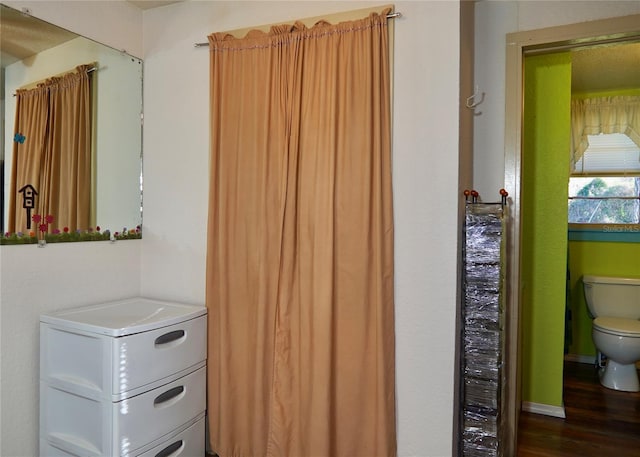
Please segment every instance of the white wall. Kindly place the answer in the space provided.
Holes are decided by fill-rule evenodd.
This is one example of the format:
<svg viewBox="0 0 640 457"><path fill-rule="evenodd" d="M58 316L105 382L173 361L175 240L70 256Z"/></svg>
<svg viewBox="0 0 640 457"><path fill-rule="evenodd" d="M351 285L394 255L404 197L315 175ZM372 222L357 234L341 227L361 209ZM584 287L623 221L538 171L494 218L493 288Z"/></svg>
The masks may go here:
<svg viewBox="0 0 640 457"><path fill-rule="evenodd" d="M114 299L138 294L140 290L140 261L141 241L129 240L115 243L99 242L52 244L41 250L34 245L20 246L0 246L0 427L0 455L4 457L32 457L38 455L38 398L39 358L38 317L40 313L68 307ZM17 8L28 5L33 15L80 33L119 49L126 49L134 55L142 56L142 12L125 2L64 1L30 2L2 1L8 5Z"/></svg>
<svg viewBox="0 0 640 457"><path fill-rule="evenodd" d="M640 1L559 1L505 1L483 0L476 3L475 46L475 82L486 95L485 100L477 109L483 113L476 117L474 132L474 186L482 196L497 196L497 190L504 184L505 90L505 78L506 34L510 33L634 14L640 14Z"/></svg>
<svg viewBox="0 0 640 457"><path fill-rule="evenodd" d="M394 128L393 153L396 236L396 295L397 389L399 454L403 456L445 456L451 454L452 442L457 239L458 165L459 4L451 1L395 2L403 17L395 22ZM144 12L145 97L144 163L145 181L142 292L197 302L204 301L209 138L208 53L206 48L194 49L193 43L207 41L207 35L214 32L285 21L371 6L372 2L214 2L199 1L178 4Z"/></svg>

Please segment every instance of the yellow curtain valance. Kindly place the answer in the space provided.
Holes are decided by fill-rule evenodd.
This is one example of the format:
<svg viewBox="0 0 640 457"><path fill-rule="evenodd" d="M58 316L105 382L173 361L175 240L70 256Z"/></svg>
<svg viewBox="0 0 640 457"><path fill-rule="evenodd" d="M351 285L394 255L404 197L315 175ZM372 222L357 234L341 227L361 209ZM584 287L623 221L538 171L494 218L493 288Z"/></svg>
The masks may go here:
<svg viewBox="0 0 640 457"><path fill-rule="evenodd" d="M626 134L636 144L640 147L640 96L612 96L608 97L602 97L572 100L571 106L572 140L571 169L573 170L576 164L584 154L589 145L588 135L619 133Z"/></svg>

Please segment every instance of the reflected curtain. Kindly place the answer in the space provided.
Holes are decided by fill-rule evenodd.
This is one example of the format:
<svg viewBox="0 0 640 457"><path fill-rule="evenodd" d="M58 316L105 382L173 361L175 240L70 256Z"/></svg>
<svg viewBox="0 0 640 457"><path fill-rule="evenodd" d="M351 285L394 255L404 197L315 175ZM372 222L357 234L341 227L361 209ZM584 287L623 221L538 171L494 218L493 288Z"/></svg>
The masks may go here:
<svg viewBox="0 0 640 457"><path fill-rule="evenodd" d="M47 87L43 84L32 90L18 90L16 96L15 138L13 145L13 158L11 172L8 224L8 231L12 233L19 232L28 232L28 225L35 231L32 224L27 223L26 212L23 208L23 197L20 193L24 186L31 184L37 192L40 188L41 164L45 155L46 137L47 132L49 96ZM32 214L38 213L38 209L35 205L35 200ZM19 140L20 135L24 136L24 140Z"/></svg>
<svg viewBox="0 0 640 457"><path fill-rule="evenodd" d="M573 99L571 103L572 135L573 150L571 160L571 169L573 170L576 164L584 154L589 145L588 140L588 135L619 133L625 134L640 147L640 96L610 96L608 97L598 97L583 99Z"/></svg>
<svg viewBox="0 0 640 457"><path fill-rule="evenodd" d="M206 293L209 311L208 408L211 448L222 457L293 456L395 456L395 366L393 293L393 232L390 149L390 107L387 21L385 12L360 20L331 25L322 21L310 29L301 24L273 27L268 35L254 30L241 40L222 33L209 36L211 56L211 123L212 141Z"/></svg>
<svg viewBox="0 0 640 457"><path fill-rule="evenodd" d="M32 90L17 90L15 132L24 136L24 142L14 141L9 222L9 232L27 231L26 211L22 208L22 196L18 193L26 184L31 184L38 193L32 214L53 215L55 219L48 229L62 229L58 222L72 230L89 228L90 224L91 178L91 108L90 65L80 65L75 71L62 76L48 79ZM38 229L32 226L31 231Z"/></svg>

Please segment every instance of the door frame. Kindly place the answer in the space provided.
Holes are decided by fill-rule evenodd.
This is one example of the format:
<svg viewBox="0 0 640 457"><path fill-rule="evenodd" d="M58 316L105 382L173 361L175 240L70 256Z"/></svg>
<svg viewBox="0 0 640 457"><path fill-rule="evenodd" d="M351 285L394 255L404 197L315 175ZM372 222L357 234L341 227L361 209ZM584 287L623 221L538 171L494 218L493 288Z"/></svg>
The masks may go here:
<svg viewBox="0 0 640 457"><path fill-rule="evenodd" d="M504 187L509 193L509 212L506 286L507 304L506 325L507 331L506 354L506 418L507 436L511 437L507 447L514 446L512 456L516 451L518 420L521 406L520 325L521 288L520 273L522 263L521 252L521 186L523 95L524 76L523 72L524 56L536 53L545 53L557 50L570 49L588 45L615 43L640 39L640 14L507 34L506 39L505 148L505 164Z"/></svg>

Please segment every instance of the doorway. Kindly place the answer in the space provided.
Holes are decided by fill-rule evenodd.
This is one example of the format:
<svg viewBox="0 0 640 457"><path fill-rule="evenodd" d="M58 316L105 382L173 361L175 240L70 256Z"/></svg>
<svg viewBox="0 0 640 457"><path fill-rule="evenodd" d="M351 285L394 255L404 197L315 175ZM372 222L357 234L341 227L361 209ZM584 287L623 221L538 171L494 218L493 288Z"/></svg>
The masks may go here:
<svg viewBox="0 0 640 457"><path fill-rule="evenodd" d="M523 213L526 209L522 205L522 179L523 101L524 61L525 55L543 54L563 50L568 50L586 45L609 44L623 41L640 39L640 14L624 17L531 31L514 33L507 36L506 81L505 168L505 188L510 194L510 208L509 245L507 263L508 330L507 359L508 382L507 401L510 406L508 421L517 431L517 422L521 404L522 349L521 340L522 267L526 260L523 250ZM563 357L562 350L558 357Z"/></svg>

